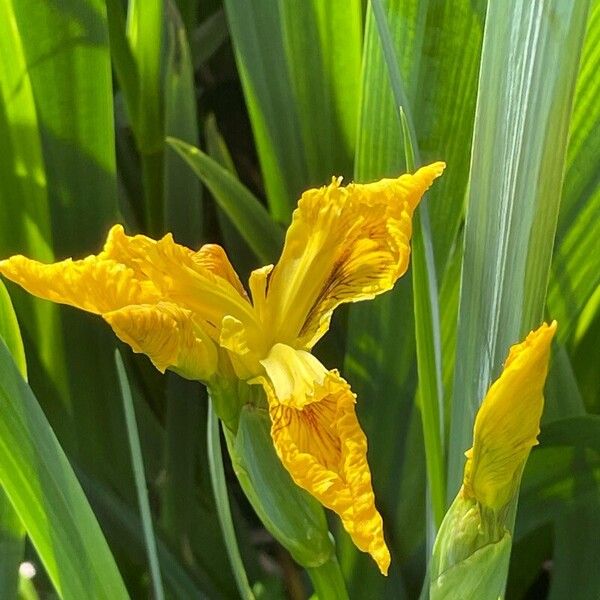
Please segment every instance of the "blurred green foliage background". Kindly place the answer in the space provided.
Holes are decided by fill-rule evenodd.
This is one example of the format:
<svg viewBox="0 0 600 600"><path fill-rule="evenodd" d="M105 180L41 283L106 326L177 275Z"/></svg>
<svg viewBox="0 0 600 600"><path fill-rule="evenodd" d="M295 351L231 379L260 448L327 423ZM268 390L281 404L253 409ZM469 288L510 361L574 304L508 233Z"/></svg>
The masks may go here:
<svg viewBox="0 0 600 600"><path fill-rule="evenodd" d="M444 159L448 170L428 195L415 228L412 271L386 296L341 311L317 353L327 367L339 367L358 395L358 415L369 440L369 460L393 558L390 576L384 580L368 557L359 553L332 519L340 560L352 598L418 598L435 532L447 503L457 492L476 408L511 346L545 318L559 321L540 442L527 465L522 486L507 592L507 598L600 598L600 495L600 310L600 2L596 0L376 0L202 0L0 0L0 257L21 253L45 262L98 251L111 223L156 237L170 230L177 241L195 248L206 242L222 243L243 281L251 269L275 260L300 192L342 174L346 180L368 181L405 172L405 147L397 109L401 98L419 163ZM0 332L12 354L0 350L0 584L0 598L145 598L159 595L148 556L157 556L166 598L236 598L238 593L219 525L208 469L206 392L199 384L155 372L148 360L121 347L124 365L120 387L115 360L116 340L105 325L89 315L36 300L11 285L0 289ZM257 598L308 597L309 580L261 526L241 492L226 459L225 472L241 557ZM131 452L121 392L132 394L157 552L147 545L134 476L143 467ZM18 566L27 559L38 568L32 581L18 575Z"/></svg>

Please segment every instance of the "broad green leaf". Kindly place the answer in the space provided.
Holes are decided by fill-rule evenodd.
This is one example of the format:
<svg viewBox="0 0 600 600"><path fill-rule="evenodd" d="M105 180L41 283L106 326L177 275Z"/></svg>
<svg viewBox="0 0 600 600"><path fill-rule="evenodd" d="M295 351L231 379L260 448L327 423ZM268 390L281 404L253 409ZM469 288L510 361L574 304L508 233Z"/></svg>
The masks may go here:
<svg viewBox="0 0 600 600"><path fill-rule="evenodd" d="M407 97L422 161L444 160L448 166L443 176L429 193L429 207L436 264L440 278L462 219L464 199L469 169L471 139L477 86L485 3L471 0L453 0L441 3L412 0L385 0L384 5ZM362 180L385 176L396 176L404 170L404 152L402 139L395 124L397 111L388 81L386 66L371 14L367 10L361 105L355 175Z"/></svg>
<svg viewBox="0 0 600 600"><path fill-rule="evenodd" d="M111 72L106 8L103 0L87 0L76 3L40 3L33 0L21 0L13 3L13 17L28 68L21 71L30 81L42 151L48 199L52 219L54 254L60 258L71 256L79 258L100 250L109 227L117 220L115 151ZM114 454L126 449L126 439L113 364L114 337L107 327L96 319L70 309L61 309L64 335L52 339L53 351L59 358L64 351L61 363L48 370L54 386L48 384L45 370L37 367L37 353L29 350L46 341L43 335L31 335L28 330L30 323L26 314L20 314L17 302L30 364L30 379L63 446L82 463L90 466L119 489L124 491L129 481L121 462L114 460ZM32 221L24 218L24 211L18 220L44 232L44 222L34 211ZM39 257L24 244L16 250L51 263L53 257ZM60 399L52 396L55 388Z"/></svg>
<svg viewBox="0 0 600 600"><path fill-rule="evenodd" d="M77 252L91 252L97 250L115 217L116 199L112 89L105 4L102 0L86 0L71 6L58 3L40 3L35 0L21 0L13 3L15 21L19 30L36 108L48 184L53 228L60 228L61 235L53 235L56 255L72 255Z"/></svg>
<svg viewBox="0 0 600 600"><path fill-rule="evenodd" d="M443 224L441 233L434 228L432 234L437 263L444 253L438 245L444 239L453 240L460 221L467 174L482 25L482 9L466 1L447 3L443 11L431 3L391 0L384 3L402 79L405 85L422 160L444 159L450 166L431 192L428 202L431 218ZM414 552L418 546L405 544L405 540L424 540L424 524L422 507L415 508L414 497L423 499L422 448L406 445L407 424L411 422L416 386L413 310L410 280L406 277L397 283L393 291L371 302L351 307L348 334L348 353L345 372L359 396L358 411L370 443L369 459L372 469L376 496L385 514L399 515L404 519L393 524L394 543L402 554L394 562L407 565L406 548ZM358 181L368 181L387 176L396 176L405 170L403 144L387 70L371 10L367 12L355 175ZM381 595L378 591L384 583L371 569L357 556L357 564L348 562L347 576L353 576L354 593ZM392 598L399 583L385 582ZM451 74L460 72L462 85L458 89ZM398 486L406 492L399 496ZM446 209L454 216L448 219Z"/></svg>
<svg viewBox="0 0 600 600"><path fill-rule="evenodd" d="M439 313L437 280L433 255L429 217L426 203L422 202L413 219L412 261L413 302L418 380L417 397L422 419L430 500L428 511L434 519L428 522L428 539L433 540L435 531L442 521L445 511L445 476L443 394ZM407 172L415 171L415 159L420 160L412 116L403 109L408 102L384 9L380 0L372 0L373 13L377 24L395 103L398 108L399 125L402 132Z"/></svg>
<svg viewBox="0 0 600 600"><path fill-rule="evenodd" d="M475 413L493 379L497 377L510 345L522 339L528 331L540 325L543 316L552 248L560 200L560 186L566 148L568 125L587 12L587 3L559 0L531 3L520 0L509 6L492 2L488 8L472 155L457 336L457 358L454 381L449 454L448 499L455 495L461 480L465 449L469 447Z"/></svg>
<svg viewBox="0 0 600 600"><path fill-rule="evenodd" d="M60 597L75 600L91 597L108 600L127 599L128 595L111 553L98 524L68 461L32 392L18 371L3 341L0 345L0 399L3 408L0 412L0 482L32 541Z"/></svg>
<svg viewBox="0 0 600 600"><path fill-rule="evenodd" d="M190 167L209 189L222 210L226 213L244 239L264 264L273 263L279 255L283 240L283 233L273 221L264 207L238 179L214 160L200 150L177 139L168 138L169 145L178 152L182 159L186 161Z"/></svg>
<svg viewBox="0 0 600 600"><path fill-rule="evenodd" d="M568 341L576 334L581 337L582 332L576 332L578 319L594 292L600 289L600 254L597 250L600 231L600 104L597 100L600 90L600 2L595 0L590 11L587 33L582 54L580 70L575 93L574 108L570 128L570 137L567 156L566 170L548 293L548 312L561 325L557 333L559 340Z"/></svg>
<svg viewBox="0 0 600 600"><path fill-rule="evenodd" d="M0 219L0 253L3 258L11 254L24 253L41 261L52 261L53 257L48 190L42 147L40 126L19 23L12 0L0 0L0 62L3 66L0 72L0 136L3 142L0 146L0 188L3 210ZM46 303L39 303L23 292L15 291L15 304L23 325L24 334L34 341L37 363L49 372L52 383L61 393L66 394L66 381L61 348L59 308Z"/></svg>
<svg viewBox="0 0 600 600"><path fill-rule="evenodd" d="M11 504L3 489L0 486L0 598L16 598L19 581L19 565L23 559L25 546L25 530L17 514ZM0 280L0 337L6 345L22 377L26 380L27 376L27 370L23 344L14 310L4 284Z"/></svg>
<svg viewBox="0 0 600 600"><path fill-rule="evenodd" d="M225 0L224 4L246 102L251 121L265 185L270 212L278 222L287 223L299 195L305 188L308 178L308 172L301 134L300 122L290 75L286 62L285 47L282 32L282 12L281 3L270 0L258 0L251 2L238 2L234 0Z"/></svg>
<svg viewBox="0 0 600 600"><path fill-rule="evenodd" d="M199 145L196 98L194 76L189 47L184 26L174 4L170 1L167 5L167 53L164 86L165 133L195 146ZM183 162L172 148L166 147L164 153L164 205L165 230L173 233L178 242L194 248L203 240L202 229L201 185L197 178Z"/></svg>
<svg viewBox="0 0 600 600"><path fill-rule="evenodd" d="M152 2L145 2L141 0L133 0L129 3L127 19L127 36L133 57L136 63L139 77L139 91L137 113L138 120L136 127L140 151L145 154L151 154L161 149L163 142L161 87L161 63L163 27L165 8L162 0L156 0Z"/></svg>
<svg viewBox="0 0 600 600"><path fill-rule="evenodd" d="M127 27L127 36L133 58L137 66L138 80L137 107L129 112L137 118L132 123L141 159L142 178L144 186L145 214L145 227L148 233L156 237L164 232L165 221L163 192L164 166L163 162L164 138L164 109L161 74L163 50L165 7L163 0L149 2L141 0L133 0L128 4Z"/></svg>
<svg viewBox="0 0 600 600"><path fill-rule="evenodd" d="M328 183L332 176L344 175L351 176L356 139L357 110L359 103L362 44L362 6L360 0L307 0L303 2L280 2L286 58L294 95L290 100L297 109L309 178L305 186L320 185Z"/></svg>

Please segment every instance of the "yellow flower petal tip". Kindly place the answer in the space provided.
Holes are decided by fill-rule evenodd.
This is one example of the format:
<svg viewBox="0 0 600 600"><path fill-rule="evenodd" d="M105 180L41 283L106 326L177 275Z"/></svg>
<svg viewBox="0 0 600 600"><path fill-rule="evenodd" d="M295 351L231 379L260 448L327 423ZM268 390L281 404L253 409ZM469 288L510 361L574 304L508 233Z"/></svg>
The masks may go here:
<svg viewBox="0 0 600 600"><path fill-rule="evenodd" d="M517 491L523 467L532 447L536 445L543 405L543 390L548 369L551 343L558 325L555 320L549 325L545 323L526 337L525 341L511 347L501 375L491 386L478 412L474 425L473 446L466 454L467 460L463 484L463 495L474 498L481 504L497 511L505 506Z"/></svg>
<svg viewBox="0 0 600 600"><path fill-rule="evenodd" d="M355 396L348 385L336 371L327 371L319 361L307 352L296 350L282 344L276 344L264 362L267 377L260 377L255 381L262 384L267 394L272 424L272 437L278 455L295 482L314 496L324 505L339 515L345 528L358 548L371 554L383 574L387 574L390 557L384 538L382 519L376 508L367 459L367 441L355 414Z"/></svg>

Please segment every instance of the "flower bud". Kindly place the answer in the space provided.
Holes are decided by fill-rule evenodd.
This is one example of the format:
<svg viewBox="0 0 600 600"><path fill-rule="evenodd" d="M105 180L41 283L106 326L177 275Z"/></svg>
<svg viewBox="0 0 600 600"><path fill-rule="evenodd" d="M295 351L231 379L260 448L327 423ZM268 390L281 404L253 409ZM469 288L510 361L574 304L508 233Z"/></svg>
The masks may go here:
<svg viewBox="0 0 600 600"><path fill-rule="evenodd" d="M306 492L297 486L283 466L275 451L270 433L270 419L266 410L247 404L241 410L236 434L224 427L228 448L234 469L242 488L257 514L267 529L290 553L296 562L305 567L317 567L328 561L334 554L334 544L328 529L322 506Z"/></svg>

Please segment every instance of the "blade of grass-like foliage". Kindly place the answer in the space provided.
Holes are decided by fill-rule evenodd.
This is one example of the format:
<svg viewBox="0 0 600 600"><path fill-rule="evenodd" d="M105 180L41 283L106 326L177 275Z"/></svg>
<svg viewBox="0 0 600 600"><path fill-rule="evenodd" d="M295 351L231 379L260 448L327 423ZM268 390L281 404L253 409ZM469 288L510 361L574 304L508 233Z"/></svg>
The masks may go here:
<svg viewBox="0 0 600 600"><path fill-rule="evenodd" d="M167 25L167 53L164 85L165 107L165 133L195 146L199 146L196 99L193 68L185 28L172 0L166 3ZM202 226L201 187L197 177L191 172L172 148L166 147L164 154L164 204L165 230L172 232L178 241L190 247L196 247L202 239Z"/></svg>
<svg viewBox="0 0 600 600"><path fill-rule="evenodd" d="M243 280L247 279L251 270L257 266L254 252L244 240L235 225L217 203L217 218L224 245L235 268ZM204 133L207 154L224 168L237 177L235 165L224 140L217 126L215 116L211 114L206 118Z"/></svg>
<svg viewBox="0 0 600 600"><path fill-rule="evenodd" d="M600 230L600 104L597 99L600 91L600 2L595 0L590 11L587 33L582 54L581 67L576 88L562 199L557 230L557 235L552 264L552 273L548 294L548 310L562 325L557 333L560 340L571 340L574 335L581 336L583 331L576 332L578 320L587 303L600 284L600 254L597 250Z"/></svg>
<svg viewBox="0 0 600 600"><path fill-rule="evenodd" d="M437 269L440 280L461 221L469 166L469 150L472 132L485 4L468 0L451 0L441 3L416 0L384 0L383 4L407 97L405 107L413 117L418 145L423 163L444 159L448 166L443 176L429 192L432 238ZM357 165L370 177L395 176L403 162L404 153L402 140L394 126L397 110L387 78L387 69L372 16L368 10L366 28L360 121L358 130Z"/></svg>
<svg viewBox="0 0 600 600"><path fill-rule="evenodd" d="M140 442L136 421L131 392L125 368L119 351L115 349L115 363L120 383L126 424L131 454L132 465L136 484L138 503L144 534L144 539L147 553L154 596L155 600L164 600L164 594L157 552L157 548L149 502Z"/></svg>
<svg viewBox="0 0 600 600"><path fill-rule="evenodd" d="M208 17L193 30L190 37L191 54L194 68L197 69L209 60L213 55L229 37L229 32L227 26L227 21L223 9L220 9Z"/></svg>
<svg viewBox="0 0 600 600"><path fill-rule="evenodd" d="M25 530L18 516L2 488L0 488L0 598L16 598L19 581L19 566L23 558L25 546ZM4 284L0 280L0 337L6 345L22 377L27 380L27 370L24 349L15 313Z"/></svg>
<svg viewBox="0 0 600 600"><path fill-rule="evenodd" d="M204 431L206 424L206 395L199 383L182 379L171 372L167 374L163 392L162 377L148 364L150 373L156 376L148 381L143 380L139 362L130 356L126 363L127 373L133 397L137 424L142 447L147 481L153 481L160 496L160 526L155 529L163 579L170 592L186 589L191 580L209 596L229 597L236 592L216 514L210 480L205 445L199 432ZM85 490L91 493L90 500L101 518L112 546L126 557L128 561L144 569L146 565L143 531L139 519L134 484L121 495L126 501L116 499L106 484L92 474L84 478L84 471L78 471ZM164 402L166 411L164 426L153 409L157 402ZM246 543L244 521L237 512L241 546ZM189 582L178 582L178 573ZM132 478L128 463L126 477ZM255 567L256 561L249 561L249 568ZM186 598L191 597L182 593L177 597ZM125 524L133 517L133 524Z"/></svg>
<svg viewBox="0 0 600 600"><path fill-rule="evenodd" d="M318 0L309 0L302 2L281 2L281 13L286 57L294 94L290 100L297 109L309 179L304 185L323 185L334 175L351 176L356 137L357 112L359 101L362 46L362 6L360 0L332 0L325 2Z"/></svg>
<svg viewBox="0 0 600 600"><path fill-rule="evenodd" d="M161 80L161 66L163 47L163 28L165 7L162 0L148 2L141 0L133 0L128 4L127 27L127 37L137 68L139 87L137 97L138 105L133 113L138 117L133 124L139 151L141 156L145 203L146 231L156 237L164 232L163 177L164 122Z"/></svg>
<svg viewBox="0 0 600 600"><path fill-rule="evenodd" d="M422 417L431 504L435 525L429 528L431 540L435 539L435 531L441 522L445 512L445 478L443 396L439 312L437 300L438 293L432 247L427 204L422 202L413 223L412 264L417 366L419 386L418 394ZM407 100L383 6L380 0L372 0L373 12L380 36L395 102L399 110L398 124L403 136L407 171L412 172L415 168L415 157L419 155L414 124L407 116L402 106Z"/></svg>
<svg viewBox="0 0 600 600"><path fill-rule="evenodd" d="M254 596L247 577L243 562L237 543L236 535L233 523L225 477L220 438L218 417L214 411L211 398L209 405L207 428L207 441L210 472L219 520L240 597L244 600L254 600Z"/></svg>
<svg viewBox="0 0 600 600"><path fill-rule="evenodd" d="M196 493L196 474L198 467L198 446L199 432L204 428L206 417L200 409L200 402L206 402L200 383L185 380L173 373L167 373L166 389L165 447L164 466L164 482L161 492L161 524L174 546L181 549L186 545L192 518L192 500Z"/></svg>
<svg viewBox="0 0 600 600"><path fill-rule="evenodd" d="M139 92L140 84L139 80L138 67L127 37L126 26L126 17L121 0L106 0L107 22L109 33L112 64L120 87L125 99L130 121L136 136L139 110Z"/></svg>
<svg viewBox="0 0 600 600"><path fill-rule="evenodd" d="M283 241L283 233L269 215L264 207L238 179L214 160L197 148L173 138L167 138L169 145L187 162L190 167L209 189L221 208L228 216L239 232L258 257L266 264L274 262L280 252Z"/></svg>
<svg viewBox="0 0 600 600"><path fill-rule="evenodd" d="M473 148L469 200L466 225L457 342L457 353L452 410L449 458L448 497L454 497L460 483L465 449L469 447L475 413L491 382L498 374L509 347L541 322L543 313L552 247L558 213L568 125L587 12L587 2L573 3L567 0L550 0L538 3L516 2L510 6L492 3L488 9Z"/></svg>
<svg viewBox="0 0 600 600"><path fill-rule="evenodd" d="M68 461L32 392L18 371L5 345L0 342L0 393L3 409L0 413L0 482L26 529L60 597L75 600L91 597L112 600L128 598L123 582L98 524Z"/></svg>
<svg viewBox="0 0 600 600"><path fill-rule="evenodd" d="M574 477L572 486L574 506L565 505L564 510L554 519L554 560L549 598L557 600L566 596L583 600L600 595L600 578L594 575L594 566L600 559L600 548L597 542L597 535L600 530L600 483L595 477L588 456L590 450L600 451L600 415L586 415L582 398L566 352L562 346L555 350L546 388L546 422L542 425L541 443L544 447L559 446L575 448L572 460ZM585 498L584 502L579 501L581 497ZM554 420L547 422L554 415Z"/></svg>
<svg viewBox="0 0 600 600"><path fill-rule="evenodd" d="M86 477L84 473L79 473L82 484L88 496L96 514L101 518L107 537L111 543L118 540L133 560L138 560L145 550L145 543L143 537L141 520L138 513L128 505L111 490L103 486L99 482ZM163 575L170 592L179 600L214 598L227 593L221 590L213 589L207 575L203 573L201 577L197 577L189 572L177 558L166 543L157 536L157 550Z"/></svg>
<svg viewBox="0 0 600 600"><path fill-rule="evenodd" d="M262 170L270 212L277 221L287 223L299 194L305 187L308 180L308 172L301 134L300 123L296 105L293 101L294 93L285 57L285 48L282 33L282 13L281 3L268 0L259 0L252 2L238 2L234 0L225 0L224 4L241 80Z"/></svg>

